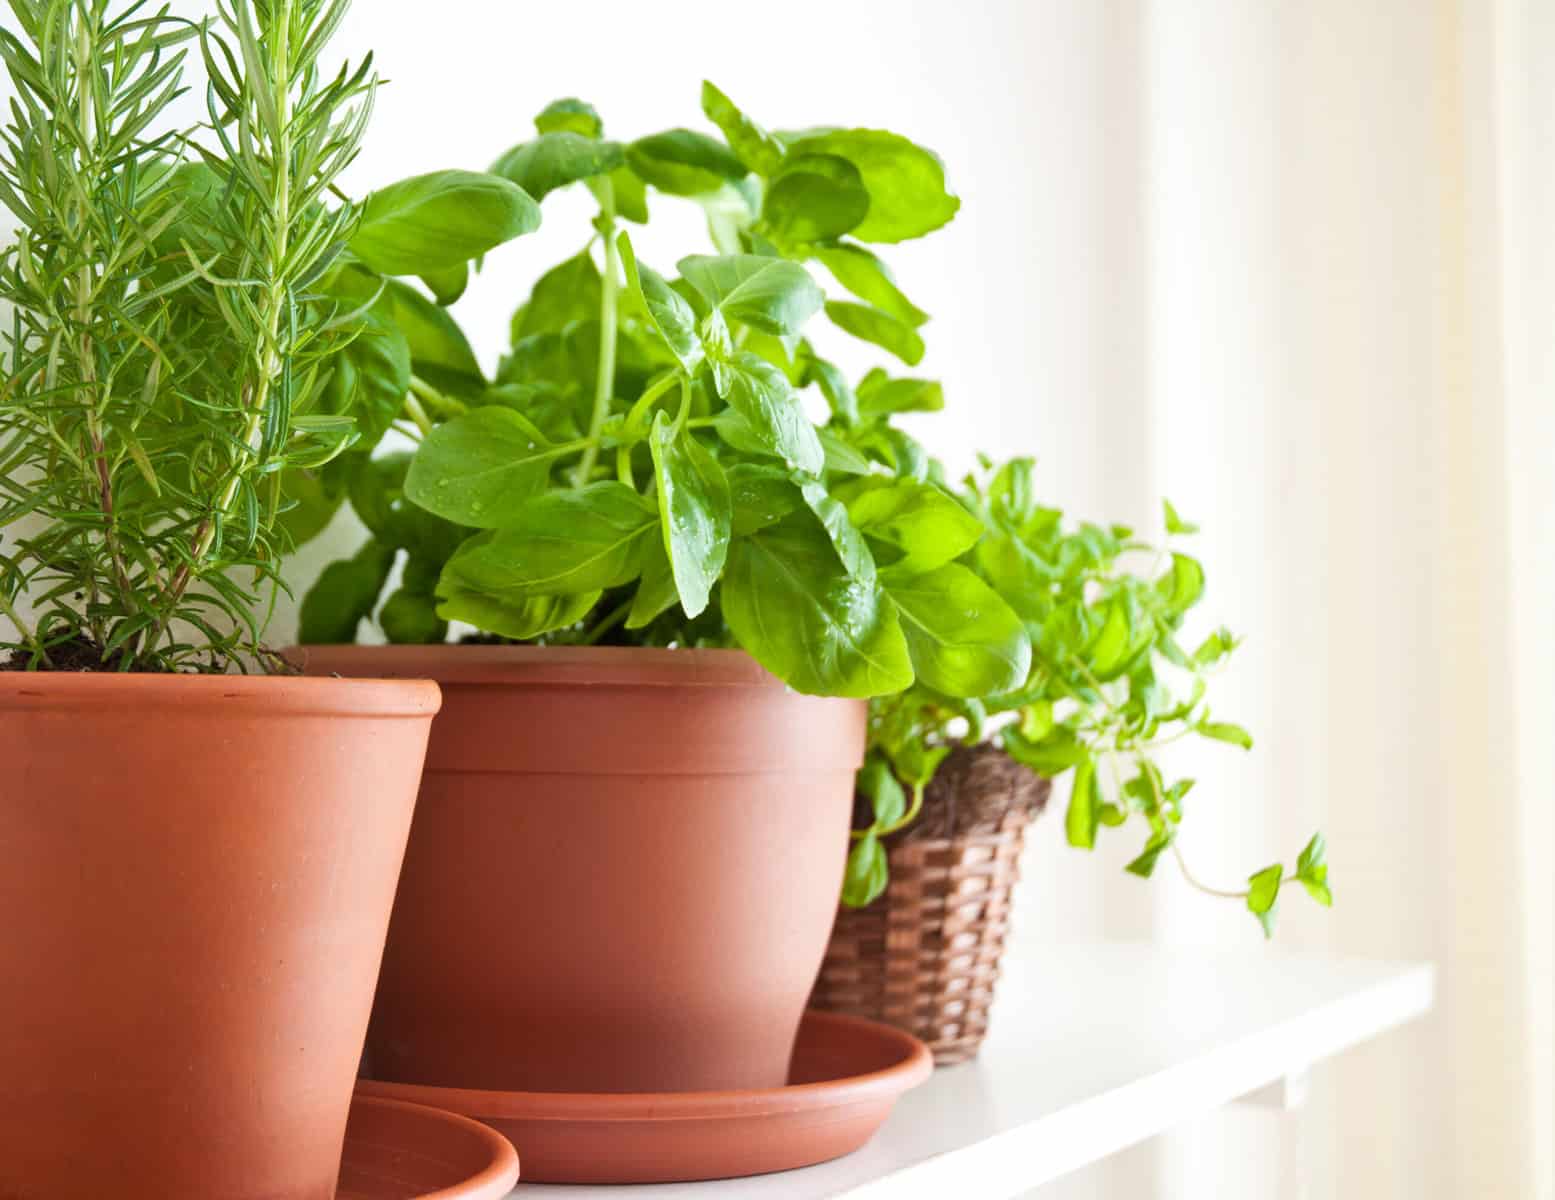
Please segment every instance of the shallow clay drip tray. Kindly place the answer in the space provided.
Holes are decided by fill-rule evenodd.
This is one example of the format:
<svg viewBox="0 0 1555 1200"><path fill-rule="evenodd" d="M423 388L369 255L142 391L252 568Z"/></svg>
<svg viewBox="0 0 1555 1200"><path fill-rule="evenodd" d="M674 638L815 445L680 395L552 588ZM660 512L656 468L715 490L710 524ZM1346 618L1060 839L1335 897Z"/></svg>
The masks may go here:
<svg viewBox="0 0 1555 1200"><path fill-rule="evenodd" d="M888 1026L858 1018L810 1012L801 1024L788 1087L754 1091L645 1094L584 1094L483 1091L361 1080L358 1093L411 1101L475 1117L512 1140L522 1150L525 1180L565 1183L643 1183L732 1178L808 1166L847 1154L863 1146L882 1124L900 1094L929 1078L933 1065L928 1049L914 1037Z"/></svg>
<svg viewBox="0 0 1555 1200"><path fill-rule="evenodd" d="M336 1200L497 1200L508 1195L519 1177L519 1163L512 1145L494 1130L469 1119L418 1104L363 1095L359 1089L351 1104Z"/></svg>

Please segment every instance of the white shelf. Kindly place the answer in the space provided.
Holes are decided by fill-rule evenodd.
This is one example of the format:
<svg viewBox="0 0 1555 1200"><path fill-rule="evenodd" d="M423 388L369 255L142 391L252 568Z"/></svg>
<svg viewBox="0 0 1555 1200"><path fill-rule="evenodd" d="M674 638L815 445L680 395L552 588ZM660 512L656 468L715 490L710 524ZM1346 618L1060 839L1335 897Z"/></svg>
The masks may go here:
<svg viewBox="0 0 1555 1200"><path fill-rule="evenodd" d="M978 1197L1014 1196L1164 1131L1172 1125L1294 1076L1335 1054L1424 1014L1433 1005L1434 971L1430 965L1384 963L1261 950L1211 958L1144 945L1020 946L1002 982L992 1030L978 1061L937 1071L931 1080L905 1096L875 1140L851 1156L818 1167L743 1180L636 1187L557 1187L521 1184L513 1195L521 1200L631 1200L813 1200L842 1196L863 1200L965 1195L968 1179L976 1179Z"/></svg>

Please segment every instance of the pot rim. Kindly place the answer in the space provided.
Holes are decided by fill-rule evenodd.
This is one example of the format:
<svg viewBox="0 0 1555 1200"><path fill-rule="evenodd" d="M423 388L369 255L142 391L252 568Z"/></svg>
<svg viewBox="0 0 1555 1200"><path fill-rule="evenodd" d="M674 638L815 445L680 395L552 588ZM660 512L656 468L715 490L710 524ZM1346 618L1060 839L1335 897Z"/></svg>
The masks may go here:
<svg viewBox="0 0 1555 1200"><path fill-rule="evenodd" d="M356 670L387 678L430 678L442 683L485 685L547 685L718 688L743 687L791 691L783 681L772 675L744 650L696 648L682 649L632 647L497 645L462 645L446 643L426 645L309 645L290 647L284 652L287 659L309 670Z"/></svg>
<svg viewBox="0 0 1555 1200"><path fill-rule="evenodd" d="M201 714L246 716L430 717L440 710L441 694L436 682L424 679L281 676L0 671L0 711L146 710L198 710Z"/></svg>
<svg viewBox="0 0 1555 1200"><path fill-rule="evenodd" d="M402 1099L483 1119L550 1122L627 1123L727 1120L791 1112L797 1109L818 1111L889 1099L916 1086L932 1074L934 1063L928 1047L915 1036L885 1023L845 1014L808 1010L803 1020L833 1025L894 1048L900 1056L886 1067L857 1075L766 1089L692 1092L612 1093L525 1092L454 1088L363 1079L357 1085L368 1094Z"/></svg>

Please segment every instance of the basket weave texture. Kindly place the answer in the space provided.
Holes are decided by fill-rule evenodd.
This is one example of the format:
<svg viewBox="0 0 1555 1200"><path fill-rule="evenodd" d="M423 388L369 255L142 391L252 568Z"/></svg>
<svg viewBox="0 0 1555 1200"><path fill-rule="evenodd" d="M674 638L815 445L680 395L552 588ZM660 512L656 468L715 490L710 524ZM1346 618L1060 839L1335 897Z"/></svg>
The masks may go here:
<svg viewBox="0 0 1555 1200"><path fill-rule="evenodd" d="M1011 788L1007 769L989 772L986 754L971 770L946 772L946 782L963 792L950 802L951 819L936 818L926 809L925 826L934 833L952 829L949 836L904 836L889 847L890 882L886 894L864 909L841 908L811 1000L812 1007L883 1021L912 1033L928 1044L938 1065L951 1065L975 1056L987 1032L1027 826L1046 801L1049 783L1030 775ZM1000 794L965 795L967 787L997 787Z"/></svg>

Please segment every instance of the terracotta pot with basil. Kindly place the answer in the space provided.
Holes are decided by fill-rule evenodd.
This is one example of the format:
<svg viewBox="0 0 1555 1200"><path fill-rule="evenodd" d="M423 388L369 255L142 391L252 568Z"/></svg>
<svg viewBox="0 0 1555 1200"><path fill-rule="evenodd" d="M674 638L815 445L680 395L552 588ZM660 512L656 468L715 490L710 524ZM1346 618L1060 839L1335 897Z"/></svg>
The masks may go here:
<svg viewBox="0 0 1555 1200"><path fill-rule="evenodd" d="M379 318L359 304L343 272L450 273L538 221L535 203L509 180L459 171L419 177L356 204L337 201L339 173L358 151L376 78L325 56L345 5L234 0L202 26L129 0L68 4L16 0L0 44L14 102L0 159L0 193L17 230L0 255L0 298L7 334L0 361L0 717L0 1080L0 1196L22 1200L137 1196L333 1200L352 1090L438 690L432 682L302 679L266 647L265 624L282 588L278 567L305 512L285 501L283 484L383 431L391 420L347 358L370 351ZM177 133L173 102L186 89L208 99L210 126Z"/></svg>
<svg viewBox="0 0 1555 1200"><path fill-rule="evenodd" d="M303 602L308 671L432 676L444 690L372 1027L372 1071L399 1082L493 1089L604 1091L764 1088L781 1084L843 882L854 775L864 758L865 700L921 683L947 695L982 694L1024 679L1030 652L1022 622L965 562L982 532L896 416L941 407L938 384L874 369L854 385L808 338L859 336L916 362L922 320L868 246L926 235L957 210L937 157L898 134L847 127L771 136L708 84L702 109L723 138L682 129L617 143L587 103L560 100L538 115L535 135L501 156L492 169L536 195L581 184L599 201L573 252L518 300L507 356L489 379L453 319L418 297L396 322L413 368L404 421L417 445L331 466L300 481L296 495L321 523L347 498L372 537L323 573ZM665 275L637 257L621 221L646 221L645 189L710 213L715 253L685 256ZM344 651L318 644L354 640L368 619L399 646ZM810 264L827 269L868 303L826 300Z"/></svg>

